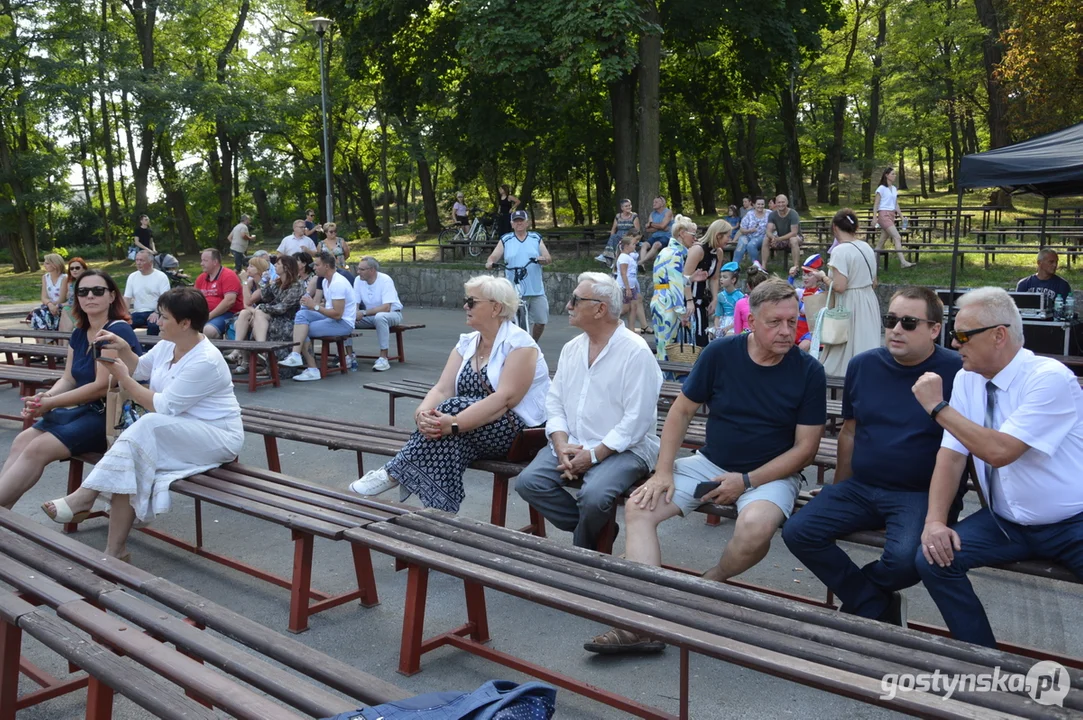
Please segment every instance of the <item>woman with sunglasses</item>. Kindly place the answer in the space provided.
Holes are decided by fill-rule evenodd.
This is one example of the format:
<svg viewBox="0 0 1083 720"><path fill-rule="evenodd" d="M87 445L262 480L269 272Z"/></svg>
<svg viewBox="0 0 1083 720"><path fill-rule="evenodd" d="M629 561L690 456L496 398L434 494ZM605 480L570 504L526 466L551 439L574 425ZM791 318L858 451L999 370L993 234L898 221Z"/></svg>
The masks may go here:
<svg viewBox="0 0 1083 720"><path fill-rule="evenodd" d="M545 400L550 384L548 367L536 342L513 322L520 299L508 279L480 275L466 282L464 305L467 323L474 331L460 336L438 381L423 400L414 415L418 429L391 462L353 482L349 488L362 495L376 495L401 484L400 500L416 492L425 506L456 513L465 495L462 479L464 471L477 459L504 459L519 433L526 428L544 425L546 421Z"/></svg>
<svg viewBox="0 0 1083 720"><path fill-rule="evenodd" d="M676 341L679 325L689 326L693 313L693 299L691 295L691 276L686 277L684 271L689 250L696 241L696 224L690 219L682 215L677 215L672 224L673 235L668 245L661 250L654 259L653 272L654 292L650 303L652 324L654 329L657 357L661 360L668 360L667 346Z"/></svg>
<svg viewBox="0 0 1083 720"><path fill-rule="evenodd" d="M825 346L819 358L828 376L844 377L851 358L858 354L881 346L882 334L880 307L875 291L877 280L877 260L875 252L865 241L857 238L858 220L853 210L845 208L836 213L832 222L832 228L838 244L831 253L829 261L830 275L816 270L816 277L827 284L833 298L834 306L850 310L847 343Z"/></svg>
<svg viewBox="0 0 1083 720"><path fill-rule="evenodd" d="M67 285L61 299L62 305L62 311L58 329L63 332L70 332L74 329L75 324L72 312L75 301L75 284L78 279L90 266L80 257L76 257L69 260L67 274L68 280Z"/></svg>
<svg viewBox="0 0 1083 720"><path fill-rule="evenodd" d="M142 348L128 322L129 316L123 296L110 276L102 271L86 270L75 283L76 300L73 311L76 326L70 337L64 374L50 389L24 399L23 418L38 420L33 426L21 432L14 440L0 474L0 505L10 509L21 496L38 481L47 465L82 453L104 452L106 448L104 399L108 389L109 372L105 364L95 362L96 355L115 358L116 351L98 348L91 340L106 328L122 340L135 355L142 355Z"/></svg>
<svg viewBox="0 0 1083 720"><path fill-rule="evenodd" d="M324 223L323 227L326 237L318 245L318 251L321 252L325 251L330 253L334 256L336 263L336 268L341 269L347 269L347 261L350 255L349 245L345 239L340 237L337 232L337 224L333 222Z"/></svg>

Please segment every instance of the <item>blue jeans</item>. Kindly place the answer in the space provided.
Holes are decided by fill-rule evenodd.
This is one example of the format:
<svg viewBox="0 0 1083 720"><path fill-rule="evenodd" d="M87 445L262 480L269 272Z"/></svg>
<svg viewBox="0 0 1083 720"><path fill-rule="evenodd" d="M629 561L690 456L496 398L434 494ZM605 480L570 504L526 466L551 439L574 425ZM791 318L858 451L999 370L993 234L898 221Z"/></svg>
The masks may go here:
<svg viewBox="0 0 1083 720"><path fill-rule="evenodd" d="M921 578L955 639L995 648L995 639L984 609L967 576L970 569L1031 559L1055 560L1065 565L1079 578L1083 578L1083 513L1053 524L1041 525L1020 525L999 517L995 519L989 509L983 508L952 527L960 536L961 550L955 551L952 564L942 568L926 561L920 547L916 551L915 561Z"/></svg>
<svg viewBox="0 0 1083 720"><path fill-rule="evenodd" d="M759 260L761 253L761 249L766 235L747 234L738 236L737 243L733 258L736 263L740 264L746 252L749 252L754 260Z"/></svg>
<svg viewBox="0 0 1083 720"><path fill-rule="evenodd" d="M928 504L928 493L885 489L852 479L827 486L800 511L794 513L782 528L782 537L789 550L843 602L842 611L876 620L887 610L891 593L917 584L920 579L914 562L914 552L919 546ZM885 547L879 559L859 568L834 541L857 531L877 530L886 527ZM952 514L957 517L962 502L957 502Z"/></svg>
<svg viewBox="0 0 1083 720"><path fill-rule="evenodd" d="M157 324L148 322L148 317L156 312L154 311L148 311L144 312L131 312L131 327L138 328L146 327L148 336L155 336L159 335L159 329Z"/></svg>

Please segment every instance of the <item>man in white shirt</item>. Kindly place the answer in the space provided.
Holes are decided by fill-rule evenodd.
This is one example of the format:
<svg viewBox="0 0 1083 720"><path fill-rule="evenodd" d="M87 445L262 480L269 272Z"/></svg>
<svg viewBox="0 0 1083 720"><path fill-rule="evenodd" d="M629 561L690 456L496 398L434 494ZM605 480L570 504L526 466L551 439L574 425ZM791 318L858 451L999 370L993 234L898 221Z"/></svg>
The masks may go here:
<svg viewBox="0 0 1083 720"><path fill-rule="evenodd" d="M304 251L314 256L317 251L316 247L312 240L306 236L306 229L305 220L301 219L296 219L293 224L293 233L283 238L275 253L279 255L284 254L293 255L299 252Z"/></svg>
<svg viewBox="0 0 1083 720"><path fill-rule="evenodd" d="M956 377L949 403L944 401L940 376L926 372L912 389L921 406L945 429L930 488L928 512L916 559L919 574L955 638L995 648L995 638L983 607L966 575L970 569L1036 558L1058 560L1083 579L1083 401L1083 393L1074 374L1057 360L1040 357L1023 347L1022 321L1015 303L1004 289L988 287L969 291L958 300L959 311L951 337L963 360L963 368ZM946 523L948 509L971 454L986 506L949 528Z"/></svg>
<svg viewBox="0 0 1083 720"><path fill-rule="evenodd" d="M157 309L159 296L170 289L169 279L163 272L154 268L151 255L148 251L142 250L137 253L135 260L137 270L129 275L125 284L124 297L132 317L131 324L133 328L146 328L148 336L155 336L159 334Z"/></svg>
<svg viewBox="0 0 1083 720"><path fill-rule="evenodd" d="M230 250L233 256L235 263L235 272L239 272L246 267L246 253L248 248L249 242L255 240L255 237L249 234L249 229L248 225L251 217L247 214L242 214L240 221L233 229L230 234Z"/></svg>
<svg viewBox="0 0 1083 720"><path fill-rule="evenodd" d="M315 358L308 344L308 338L351 336L356 316L356 300L354 291L348 280L336 272L335 257L325 250L314 257L314 273L325 281L323 288L317 291L315 298L304 296L294 321L294 345L300 348L300 352L294 351L280 363L287 367L299 367L303 365L307 368L292 379L299 381L315 381L321 379L320 371L317 367Z"/></svg>
<svg viewBox="0 0 1083 720"><path fill-rule="evenodd" d="M616 501L625 490L648 475L657 458L659 443L655 430L662 376L651 350L642 337L626 328L619 319L623 295L614 278L602 273L587 272L579 275L579 283L567 306L570 324L584 331L564 346L546 400L546 434L551 444L543 449L516 480L516 492L558 528L573 532L575 546L594 549ZM582 487L574 497L562 487L566 480L582 478Z"/></svg>
<svg viewBox="0 0 1083 720"><path fill-rule="evenodd" d="M390 327L402 324L402 306L393 280L389 275L379 272L379 262L371 256L364 256L358 264L358 275L354 281L354 288L358 309L355 328L376 329L380 353L373 366L373 370L379 372L389 370L390 366L388 358L389 348Z"/></svg>

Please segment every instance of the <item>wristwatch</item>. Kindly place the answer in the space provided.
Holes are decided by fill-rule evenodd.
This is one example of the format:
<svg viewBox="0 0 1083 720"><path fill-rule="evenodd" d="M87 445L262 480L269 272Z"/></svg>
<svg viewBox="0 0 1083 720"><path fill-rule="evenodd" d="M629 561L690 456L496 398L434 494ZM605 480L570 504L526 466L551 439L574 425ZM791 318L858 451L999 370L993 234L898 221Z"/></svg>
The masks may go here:
<svg viewBox="0 0 1083 720"><path fill-rule="evenodd" d="M752 488L752 486L750 478L749 473L745 472L746 473L742 473L742 478L744 485L746 491Z"/></svg>
<svg viewBox="0 0 1083 720"><path fill-rule="evenodd" d="M456 436L459 434L459 427L457 421L453 421L451 425L451 435Z"/></svg>
<svg viewBox="0 0 1083 720"><path fill-rule="evenodd" d="M931 419L935 420L938 414L944 409L949 406L949 402L943 400L935 406L929 413Z"/></svg>
<svg viewBox="0 0 1083 720"><path fill-rule="evenodd" d="M592 447L589 451L592 466L598 464L598 459L596 455L596 448Z"/></svg>

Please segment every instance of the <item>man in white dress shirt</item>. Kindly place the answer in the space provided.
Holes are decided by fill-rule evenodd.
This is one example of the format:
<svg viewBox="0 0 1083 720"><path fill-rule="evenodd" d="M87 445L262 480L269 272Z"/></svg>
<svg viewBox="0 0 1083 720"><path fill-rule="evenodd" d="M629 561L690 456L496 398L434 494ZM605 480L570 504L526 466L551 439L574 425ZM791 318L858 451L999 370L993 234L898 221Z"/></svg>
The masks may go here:
<svg viewBox="0 0 1083 720"><path fill-rule="evenodd" d="M926 372L912 389L921 406L945 429L930 488L927 518L916 558L919 574L955 638L994 648L995 640L991 625L967 575L969 569L1031 559L1058 560L1083 579L1083 401L1083 393L1074 374L1061 363L1024 349L1021 314L1004 289L988 287L970 291L960 298L952 344L961 354L964 366L955 379L949 403L944 401L940 376ZM970 454L975 457L975 468L986 506L949 528L946 524L947 512Z"/></svg>
<svg viewBox="0 0 1083 720"><path fill-rule="evenodd" d="M394 281L389 275L379 272L379 263L373 256L364 256L358 264L358 274L353 285L356 296L358 308L355 327L361 329L376 329L380 354L373 366L373 370L379 372L389 370L390 366L388 358L390 333L388 328L402 324L402 306Z"/></svg>
<svg viewBox="0 0 1083 720"><path fill-rule="evenodd" d="M650 472L656 460L660 441L655 432L658 399L663 379L652 351L641 336L627 329L620 321L622 293L613 276L588 271L579 275L579 283L567 305L570 324L584 331L564 346L546 400L546 434L551 444L541 450L516 481L516 492L558 528L573 532L575 546L594 549L619 495ZM567 480L581 477L583 485L575 497L562 487Z"/></svg>
<svg viewBox="0 0 1083 720"><path fill-rule="evenodd" d="M305 220L301 219L296 219L293 224L293 233L283 238L276 250L276 255L293 255L299 252L304 251L314 256L317 252L317 248L313 242L306 234L306 229Z"/></svg>

